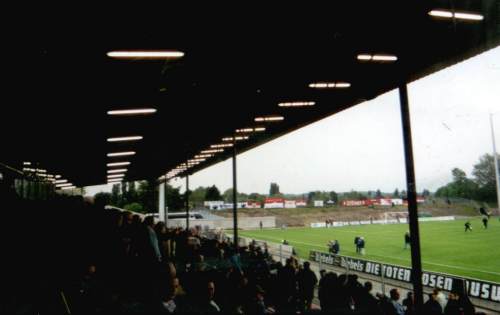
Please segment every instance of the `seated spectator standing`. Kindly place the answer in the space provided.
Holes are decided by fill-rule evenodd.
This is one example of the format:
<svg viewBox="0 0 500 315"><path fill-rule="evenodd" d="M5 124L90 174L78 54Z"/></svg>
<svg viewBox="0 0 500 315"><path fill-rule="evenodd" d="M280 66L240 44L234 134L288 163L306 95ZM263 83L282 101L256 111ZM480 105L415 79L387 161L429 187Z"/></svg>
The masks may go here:
<svg viewBox="0 0 500 315"><path fill-rule="evenodd" d="M424 314L429 315L442 315L443 311L441 306L437 300L437 295L434 293L430 294L429 293L429 298L427 302L425 302L423 308Z"/></svg>
<svg viewBox="0 0 500 315"><path fill-rule="evenodd" d="M158 275L160 271L160 263L162 259L157 236L154 230L154 218L151 216L147 216L144 221L140 238L138 252L139 267L142 271L143 274L139 278L138 284L140 288L139 291L145 301L149 301L148 304L152 299L157 298L159 282Z"/></svg>
<svg viewBox="0 0 500 315"><path fill-rule="evenodd" d="M274 314L275 312L274 308L267 306L265 300L265 291L258 285L257 284L254 291L254 295L245 308L245 314L265 315L266 314Z"/></svg>
<svg viewBox="0 0 500 315"><path fill-rule="evenodd" d="M208 281L206 284L205 289L199 294L201 295L199 304L198 305L198 310L203 314L211 314L218 313L222 310L221 309L214 299L215 297L215 283L212 281Z"/></svg>
<svg viewBox="0 0 500 315"><path fill-rule="evenodd" d="M154 229L154 216L149 216L145 218L144 223L147 235L147 239L144 245L144 258L150 260L160 262L162 261L162 257L159 245L158 237Z"/></svg>
<svg viewBox="0 0 500 315"><path fill-rule="evenodd" d="M310 268L310 263L306 261L303 265L303 269L298 272L297 277L299 292L300 308L302 311L311 309L312 302L314 295L314 290L316 285L318 281L316 276L314 272Z"/></svg>
<svg viewBox="0 0 500 315"><path fill-rule="evenodd" d="M65 238L76 243L59 251L55 239L44 240L44 252L57 253L54 257L37 257L54 260L46 262L51 277L42 278L44 291L35 292L21 291L22 287L29 287L35 272L28 270L28 263L20 266L11 262L7 272L14 274L14 280L6 279L10 290L4 290L5 300L21 302L2 304L2 314L31 314L60 313L61 291L65 297L73 314L107 314L122 313L208 314L212 313L239 314L271 314L275 312L281 314L307 314L314 311L310 309L317 280L307 261L301 268L294 257L288 258L285 268L270 259L254 241L249 248L239 248L239 255L230 244L224 241L210 240L192 231L187 231L180 228L168 229L162 224L157 224L157 232L174 245L170 251L172 262L163 260L153 228L153 217L146 218L144 225L139 220L130 224L131 213L122 213L115 209L106 210L70 203L66 201L59 204L55 202L49 205L56 209L55 216L61 215L70 206L76 206L75 211L85 221L85 228L64 229ZM410 294L400 305L398 289L390 290L390 298L377 294L378 299L370 294L371 284L367 282L363 288L356 275L340 275L322 270L319 288L319 296L322 314L342 314L411 315L413 310L413 298ZM435 290L426 303L423 314L438 315L444 310L447 315L474 315L474 308L465 291L465 284L455 282L448 302L439 290ZM21 249L14 253L26 260L30 258ZM39 217L53 218L49 209ZM363 247L363 237L357 237L360 251ZM272 271L272 265L278 268L277 274ZM29 234L31 240L39 234ZM50 292L56 292L55 300ZM134 290L123 290L125 286ZM92 223L93 229L87 229Z"/></svg>
<svg viewBox="0 0 500 315"><path fill-rule="evenodd" d="M413 294L413 292L408 292L407 294L407 298L403 300L403 303L402 303L405 310L405 315L412 315L416 314L415 306L415 302Z"/></svg>
<svg viewBox="0 0 500 315"><path fill-rule="evenodd" d="M391 314L387 314L390 315L394 314L397 315L405 315L405 311L403 307L399 302L400 296L399 290L394 288L390 290L390 303L392 304L393 310L390 310L394 312Z"/></svg>
<svg viewBox="0 0 500 315"><path fill-rule="evenodd" d="M466 292L465 286L465 282L454 282L454 287L449 295L448 302L444 310L444 314L449 315L471 315L475 314L475 309L468 296Z"/></svg>

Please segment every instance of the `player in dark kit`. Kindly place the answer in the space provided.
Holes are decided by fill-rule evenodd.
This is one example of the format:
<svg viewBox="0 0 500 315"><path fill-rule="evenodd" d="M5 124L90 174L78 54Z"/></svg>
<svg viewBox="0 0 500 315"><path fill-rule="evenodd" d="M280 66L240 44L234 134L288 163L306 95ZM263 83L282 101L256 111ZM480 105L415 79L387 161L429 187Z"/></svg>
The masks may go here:
<svg viewBox="0 0 500 315"><path fill-rule="evenodd" d="M484 228L487 229L488 225L488 218L487 216L483 216L482 220Z"/></svg>
<svg viewBox="0 0 500 315"><path fill-rule="evenodd" d="M465 232L467 232L469 230L472 232L471 224L468 220L465 224Z"/></svg>
<svg viewBox="0 0 500 315"><path fill-rule="evenodd" d="M360 237L358 240L359 253L363 255L365 255L365 242L364 237Z"/></svg>
<svg viewBox="0 0 500 315"><path fill-rule="evenodd" d="M340 248L338 240L333 240L335 241L330 241L328 245L329 247L329 252L330 252L334 254L339 254L340 250Z"/></svg>
<svg viewBox="0 0 500 315"><path fill-rule="evenodd" d="M486 216L487 216L488 220L490 217L490 213L488 213L484 207L480 207L479 211L481 215Z"/></svg>
<svg viewBox="0 0 500 315"><path fill-rule="evenodd" d="M411 246L411 240L410 233L407 231L404 236L405 246L404 244L404 249L407 249L408 246Z"/></svg>

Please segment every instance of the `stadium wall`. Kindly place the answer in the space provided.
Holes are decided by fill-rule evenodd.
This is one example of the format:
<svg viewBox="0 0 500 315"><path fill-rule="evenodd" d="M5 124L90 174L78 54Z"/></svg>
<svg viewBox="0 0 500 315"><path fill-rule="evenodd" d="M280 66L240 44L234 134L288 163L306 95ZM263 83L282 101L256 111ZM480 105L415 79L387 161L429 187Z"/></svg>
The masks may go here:
<svg viewBox="0 0 500 315"><path fill-rule="evenodd" d="M363 260L346 256L342 260L340 255L311 251L310 257L311 269L317 273L322 269L324 269L338 273L348 273L358 275L360 281L364 281L369 280L376 284L384 294L388 294L389 288L398 288L404 291L402 296L413 289L411 281L411 268L372 261ZM476 307L488 312L486 314L499 314L500 304L500 283L491 282L469 278L465 279L457 276L432 272L424 272L423 276L424 294L432 293L433 287L441 288L445 292L449 292L453 285L453 281L460 281L465 280L466 287L472 302ZM284 262L284 259L290 257L293 247L271 242L254 239L259 246L267 246L274 259ZM248 245L253 239L242 237L245 239L243 243ZM287 251L279 249L287 246ZM301 263L306 260L300 259Z"/></svg>
<svg viewBox="0 0 500 315"><path fill-rule="evenodd" d="M311 251L309 259L323 266L334 266L349 271L377 277L381 281L393 281L402 282L411 285L411 268L402 266L371 261L352 257L314 251ZM474 304L483 307L490 309L500 309L500 283L493 282L470 278L465 278L447 274L441 273L423 271L422 280L422 284L430 290L437 288L449 292L463 281L470 298L475 299Z"/></svg>
<svg viewBox="0 0 500 315"><path fill-rule="evenodd" d="M407 218L400 218L398 219L371 220L351 221L333 221L329 227L337 227L355 225L378 224L407 224ZM438 217L426 217L418 218L419 222L438 221L450 221L455 220L455 216L442 216ZM309 227L316 228L322 228L327 227L326 222L317 222L315 223L311 223Z"/></svg>
<svg viewBox="0 0 500 315"><path fill-rule="evenodd" d="M238 229L256 229L260 228L260 222L262 222L262 228L276 228L276 217L272 216L267 216L265 217L238 217ZM195 226L197 225L202 226L203 229L233 229L233 218L224 218L222 219L190 219L190 226ZM167 227L185 227L186 223L186 219L169 219L167 223Z"/></svg>

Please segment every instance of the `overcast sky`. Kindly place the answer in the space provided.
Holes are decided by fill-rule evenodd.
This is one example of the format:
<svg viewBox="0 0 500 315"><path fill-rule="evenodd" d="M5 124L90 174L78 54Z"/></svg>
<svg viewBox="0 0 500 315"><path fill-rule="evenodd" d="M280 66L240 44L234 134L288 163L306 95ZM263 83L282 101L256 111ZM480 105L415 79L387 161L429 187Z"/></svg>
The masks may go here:
<svg viewBox="0 0 500 315"><path fill-rule="evenodd" d="M398 91L394 90L379 97L346 110L279 138L238 156L238 190L247 193L269 193L270 183L277 182L282 193L304 193L314 190L322 190L342 192L353 190L363 191L380 189L385 192L392 192L395 188L406 189L402 134ZM492 146L489 113L498 113L494 118L497 152L500 148L500 46L485 53L436 73L409 85L409 96L418 192L425 188L434 191L451 180L451 169L458 166L471 176L472 168L482 154L492 153ZM190 176L190 188L215 185L222 191L232 187L232 165L230 159ZM88 187L88 195L100 191L110 191L110 185ZM175 186L184 186L184 179L170 181Z"/></svg>

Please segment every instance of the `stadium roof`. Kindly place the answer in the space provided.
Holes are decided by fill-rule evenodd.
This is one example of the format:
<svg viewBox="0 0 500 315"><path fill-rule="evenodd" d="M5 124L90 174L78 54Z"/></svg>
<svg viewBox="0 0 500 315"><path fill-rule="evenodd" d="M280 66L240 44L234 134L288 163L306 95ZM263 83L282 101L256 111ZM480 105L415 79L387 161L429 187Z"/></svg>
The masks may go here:
<svg viewBox="0 0 500 315"><path fill-rule="evenodd" d="M327 6L312 4L294 8L289 4L276 11L263 7L231 9L211 7L210 11L190 9L162 11L126 15L119 12L101 19L92 16L76 17L67 15L60 19L35 22L4 51L4 74L10 79L2 108L2 162L20 168L23 160L37 162L53 174L60 174L78 186L106 183L108 163L130 160L126 179L131 180L157 178L233 134L236 129L265 125L266 132L250 134L248 139L237 142L238 152L244 151L397 87L399 82L415 80L499 45L500 41L500 9L496 1L452 1L456 12L480 13L484 18L478 21L455 19L432 16L428 12L438 9L451 10L449 1L360 1L337 1ZM165 50L185 53L182 58L163 60L111 58L107 53L126 50ZM137 116L110 116L106 111L131 108L155 108L157 113ZM190 169L195 171L229 157L232 150L226 150ZM142 135L141 141L107 142L107 138ZM285 120L277 122L254 122L255 117L282 115ZM279 107L280 102L313 102L315 106ZM310 83L348 83L335 88L311 88ZM135 150L134 156L109 158L107 153ZM396 56L398 61L374 60L373 55ZM371 57L357 57L366 53Z"/></svg>

